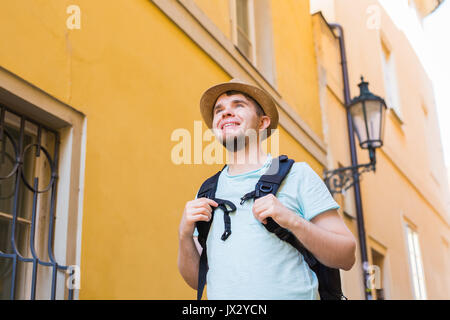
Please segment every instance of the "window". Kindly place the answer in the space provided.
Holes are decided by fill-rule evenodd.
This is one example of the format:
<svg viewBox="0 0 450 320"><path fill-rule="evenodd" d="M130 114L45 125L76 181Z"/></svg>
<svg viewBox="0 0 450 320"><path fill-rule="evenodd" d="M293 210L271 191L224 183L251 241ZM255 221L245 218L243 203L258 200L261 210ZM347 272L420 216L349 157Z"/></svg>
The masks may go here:
<svg viewBox="0 0 450 320"><path fill-rule="evenodd" d="M421 254L417 232L408 224L405 224L405 228L407 244L408 253L413 291L414 298L417 300L423 300L427 299L425 284L424 273Z"/></svg>
<svg viewBox="0 0 450 320"><path fill-rule="evenodd" d="M57 264L54 257L53 249L56 190L57 178L56 179L58 152L58 133L42 125L12 111L5 106L0 105L1 114L0 119L0 299L47 299L56 297L56 276L59 271L65 273L67 267Z"/></svg>
<svg viewBox="0 0 450 320"><path fill-rule="evenodd" d="M428 162L426 165L429 169L430 177L437 189L436 192L445 192L446 181L446 177L441 174L443 170L445 173L445 168L442 164L442 160L444 157L441 141L440 128L435 124L437 123L436 114L429 109L425 102L422 101L423 119L423 145L423 151L427 156Z"/></svg>
<svg viewBox="0 0 450 320"><path fill-rule="evenodd" d="M234 26L233 30L235 44L240 51L252 62L256 64L255 36L254 9L253 3L254 4L253 0L235 0L234 3L235 10L234 11Z"/></svg>
<svg viewBox="0 0 450 320"><path fill-rule="evenodd" d="M442 235L442 240L443 252L442 256L443 260L444 270L450 270L450 250L449 241L443 236ZM447 271L444 277L447 280L446 283L450 283L450 273L448 272Z"/></svg>
<svg viewBox="0 0 450 320"><path fill-rule="evenodd" d="M382 63L386 95L386 101L388 108L392 109L395 113L399 120L402 121L402 117L400 101L396 71L395 59L394 56L386 42L382 40L381 42L382 50Z"/></svg>
<svg viewBox="0 0 450 320"><path fill-rule="evenodd" d="M373 280L373 295L376 300L385 300L386 297L385 286L386 277L385 272L385 258L383 254L372 248L371 251L372 265L374 266L373 273L374 271Z"/></svg>
<svg viewBox="0 0 450 320"><path fill-rule="evenodd" d="M232 40L238 50L246 57L249 62L253 64L264 77L270 83L275 87L275 69L273 47L273 33L271 12L270 5L270 0L230 0L232 23Z"/></svg>
<svg viewBox="0 0 450 320"><path fill-rule="evenodd" d="M71 106L63 103L17 76L0 67L0 299L77 299L79 295L80 281L82 208L84 188L84 171L87 117Z"/></svg>

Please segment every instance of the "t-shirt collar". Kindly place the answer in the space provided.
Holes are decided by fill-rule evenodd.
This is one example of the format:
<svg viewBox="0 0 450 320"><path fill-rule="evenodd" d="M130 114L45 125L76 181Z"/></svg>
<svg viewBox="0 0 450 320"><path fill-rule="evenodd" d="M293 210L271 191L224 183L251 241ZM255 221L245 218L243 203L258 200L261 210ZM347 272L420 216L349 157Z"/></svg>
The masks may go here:
<svg viewBox="0 0 450 320"><path fill-rule="evenodd" d="M257 169L252 171L246 172L236 175L230 175L228 169L229 171L229 167L228 164L224 170L225 175L230 178L242 177L243 176L256 174L260 172L261 171L268 169L268 168L271 164L272 160L272 156L269 152L267 155L267 158L263 166Z"/></svg>

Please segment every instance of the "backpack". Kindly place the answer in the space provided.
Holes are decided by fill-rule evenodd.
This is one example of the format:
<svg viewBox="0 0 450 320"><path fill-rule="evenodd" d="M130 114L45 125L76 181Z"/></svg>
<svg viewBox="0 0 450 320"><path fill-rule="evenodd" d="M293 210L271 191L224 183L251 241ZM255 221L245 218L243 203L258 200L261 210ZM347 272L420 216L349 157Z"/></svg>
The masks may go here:
<svg viewBox="0 0 450 320"><path fill-rule="evenodd" d="M312 255L299 241L293 233L277 224L270 216L267 220L267 224L262 224L268 231L274 233L278 238L289 243L300 252L310 268L316 274L319 284L318 290L320 295L320 300L341 300L348 299L342 294L340 275L339 270L325 266ZM254 190L244 195L241 199L241 204L250 199L257 199L265 196L271 193L275 195L284 179L288 173L295 161L283 155L273 160L265 175L261 176ZM236 207L231 201L215 198L218 180L221 173L226 166L219 172L205 181L199 190L197 198L205 197L213 200L218 203L218 207L224 211L224 220L225 230L221 238L224 242L231 235L231 221L228 213L236 211ZM206 280L206 275L208 270L206 242L210 227L214 217L214 212L216 208L212 208L213 212L212 217L210 221L200 221L195 223L198 231L198 240L203 249L200 257L198 278L197 299L201 300ZM266 174L274 172L276 174Z"/></svg>

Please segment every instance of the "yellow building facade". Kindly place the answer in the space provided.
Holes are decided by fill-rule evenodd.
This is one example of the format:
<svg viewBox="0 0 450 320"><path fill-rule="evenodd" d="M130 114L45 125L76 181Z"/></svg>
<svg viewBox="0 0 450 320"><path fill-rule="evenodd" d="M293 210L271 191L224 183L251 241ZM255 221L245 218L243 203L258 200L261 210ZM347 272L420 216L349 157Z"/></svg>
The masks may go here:
<svg viewBox="0 0 450 320"><path fill-rule="evenodd" d="M196 295L183 281L177 270L178 227L185 202L194 198L197 190L204 179L220 169L221 165L207 165L194 157L196 147L192 144L192 164L175 165L170 155L177 142L171 135L178 129L186 129L194 140L196 121L200 121L199 100L202 92L211 85L236 77L259 85L272 94L280 109L280 151L307 162L318 172L322 172L326 159L326 149L323 139L312 28L308 3L295 1L268 1L263 4L272 7L270 18L273 28L271 55L260 59L270 83L255 64L256 58L244 55L236 46L232 38L231 11L228 1L99 1L65 1L1 2L2 39L1 63L5 105L62 132L58 189L57 212L66 223L62 225L64 245L55 253L61 264L80 266L81 276L80 290L75 290L75 299L169 299L192 298ZM267 10L253 7L245 10L261 10L259 23L264 24ZM20 298L28 298L27 288L17 289ZM47 298L46 292L38 293L37 297ZM56 235L55 245L61 245ZM298 41L290 41L294 34Z"/></svg>
<svg viewBox="0 0 450 320"><path fill-rule="evenodd" d="M211 142L201 121L199 102L202 92L213 84L239 78L259 86L271 94L280 112L279 146L271 150L308 163L320 176L324 170L349 163L338 52L335 38L328 27L324 15L311 15L308 1L286 0L123 0L113 1L19 0L0 3L0 105L6 114L3 127L20 137L20 123L25 123L24 135L31 140L53 142L47 135L57 137L54 201L54 219L51 206L38 206L35 223L26 212L32 206L32 193L22 216L16 217L13 206L0 209L0 220L6 231L16 220L26 226L21 236L26 243L32 234L30 226L37 224L36 238L38 255L45 251L47 224L54 220L53 246L56 261L61 265L78 267L79 285L73 292L75 299L194 299L196 293L186 285L177 270L178 226L185 203L193 198L204 179L219 170L223 164L208 163L203 152ZM401 74L416 93L425 87L423 95L404 95L415 108L404 110L404 125L400 127L398 117L390 113L387 118L386 146L380 152L376 175L368 174L362 184L365 216L370 249L382 255L371 254L371 260L384 261L383 276L388 273L386 298L413 299L402 222L411 223L419 235L428 298L448 298L450 294L450 267L448 210L443 207L444 194L426 173L421 175L414 168L430 168L426 150L417 151L413 138L425 148L421 132L416 131L424 112L434 118L431 88L422 70L417 66L418 78ZM361 72L368 78L373 92L384 93L380 65L372 64L357 50L359 37L364 40L363 29L349 42L348 51L351 67L352 91ZM29 300L33 271L28 262L17 268L14 298ZM356 264L351 271L342 273L345 294L352 299L362 299L361 265ZM53 275L43 266L38 268L36 298L49 299ZM333 4L333 19L343 24L346 30L355 26L343 0L341 5ZM191 138L184 164L174 162L174 150L183 135ZM343 206L342 215L356 236L351 196L338 199ZM56 298L68 298L66 269L57 273ZM0 289L4 298L10 297L11 266L5 264ZM388 24L387 34L396 36L407 44L399 32ZM411 65L420 65L407 48L405 53ZM364 50L380 46L365 38ZM15 252L4 242L0 252ZM24 245L21 255L30 257L30 248ZM42 253L41 259L47 261L50 254Z"/></svg>

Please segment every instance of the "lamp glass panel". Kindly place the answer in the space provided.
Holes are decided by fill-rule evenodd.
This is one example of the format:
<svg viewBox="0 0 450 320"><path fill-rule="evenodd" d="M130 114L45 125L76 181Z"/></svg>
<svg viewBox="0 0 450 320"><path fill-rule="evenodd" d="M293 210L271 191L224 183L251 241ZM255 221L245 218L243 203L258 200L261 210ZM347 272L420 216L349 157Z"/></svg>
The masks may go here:
<svg viewBox="0 0 450 320"><path fill-rule="evenodd" d="M369 139L367 139L367 134L365 120L363 110L363 104L362 102L358 102L350 107L350 112L352 117L353 123L353 128L359 140L360 144L361 144Z"/></svg>
<svg viewBox="0 0 450 320"><path fill-rule="evenodd" d="M361 148L367 148L371 146L375 148L381 147L384 127L384 106L382 102L377 100L365 100L350 107L350 110L353 121L354 129L358 137Z"/></svg>
<svg viewBox="0 0 450 320"><path fill-rule="evenodd" d="M368 140L373 141L377 141L373 147L378 147L380 146L381 136L382 130L381 126L382 122L382 104L380 101L372 100L367 100L365 103L366 110L368 131L369 135Z"/></svg>

